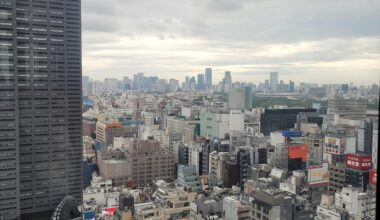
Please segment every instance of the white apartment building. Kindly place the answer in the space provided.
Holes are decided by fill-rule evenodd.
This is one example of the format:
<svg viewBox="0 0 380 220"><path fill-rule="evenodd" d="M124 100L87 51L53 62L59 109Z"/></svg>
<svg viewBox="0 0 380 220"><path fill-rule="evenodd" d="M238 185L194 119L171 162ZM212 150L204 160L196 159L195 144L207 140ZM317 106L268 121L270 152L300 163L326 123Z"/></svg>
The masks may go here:
<svg viewBox="0 0 380 220"><path fill-rule="evenodd" d="M369 192L364 192L359 189L350 186L346 187L343 187L341 191L335 193L335 206L341 208L346 209L354 218L356 220L368 218L373 219L375 218L376 198L375 193L368 191Z"/></svg>

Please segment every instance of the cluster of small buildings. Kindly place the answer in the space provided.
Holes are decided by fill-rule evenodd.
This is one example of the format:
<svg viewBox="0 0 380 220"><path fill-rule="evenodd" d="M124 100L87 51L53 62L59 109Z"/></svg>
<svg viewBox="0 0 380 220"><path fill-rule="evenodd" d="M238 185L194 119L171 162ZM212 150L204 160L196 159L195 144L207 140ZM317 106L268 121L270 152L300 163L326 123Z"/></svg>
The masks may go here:
<svg viewBox="0 0 380 220"><path fill-rule="evenodd" d="M318 103L313 104L313 108L289 108L285 106L275 106L271 108L252 108L253 91L248 87L235 87L232 83L228 88L228 97L210 91L190 92L148 93L130 90L123 92L104 92L92 97L92 106L83 114L84 156L97 166L91 171L98 175L83 175L88 177L84 190L84 207L102 219L143 219L149 220L190 219L198 220L209 219L345 219L375 219L378 140L378 112L366 110L367 101L364 97L348 95L340 92L326 98L328 103L326 112L321 111ZM229 74L224 82L229 83Z"/></svg>

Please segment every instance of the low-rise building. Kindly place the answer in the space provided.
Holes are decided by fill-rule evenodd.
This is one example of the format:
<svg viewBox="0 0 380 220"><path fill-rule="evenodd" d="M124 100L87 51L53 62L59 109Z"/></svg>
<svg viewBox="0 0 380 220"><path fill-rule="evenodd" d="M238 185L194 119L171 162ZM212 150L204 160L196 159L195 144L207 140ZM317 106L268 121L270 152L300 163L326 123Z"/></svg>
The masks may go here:
<svg viewBox="0 0 380 220"><path fill-rule="evenodd" d="M181 189L182 190L176 190L172 192L169 192L168 195L167 200L163 203L161 205L160 212L160 216L162 220L181 219L189 219L190 217L190 203L195 201L197 197L197 193L193 192L187 192Z"/></svg>
<svg viewBox="0 0 380 220"><path fill-rule="evenodd" d="M251 220L252 216L251 217L252 212L252 210L251 212L252 206L248 204L244 204L238 199L234 197L228 196L227 196L223 198L223 203L224 219L233 220Z"/></svg>
<svg viewBox="0 0 380 220"><path fill-rule="evenodd" d="M199 176L197 175L196 168L195 166L189 166L179 165L178 168L178 176L177 183L182 186L183 186L187 189L193 192L200 192L201 190L199 179Z"/></svg>
<svg viewBox="0 0 380 220"><path fill-rule="evenodd" d="M341 191L335 193L334 200L335 198L335 206L339 208L345 209L349 212L350 216L353 216L355 220L364 219L375 219L376 209L376 192L363 192L361 189L355 188L350 185L348 187L344 187Z"/></svg>
<svg viewBox="0 0 380 220"><path fill-rule="evenodd" d="M126 133L125 128L122 124L118 123L107 123L99 121L96 124L96 139L105 143L105 146L108 146L113 144L114 137L126 137Z"/></svg>
<svg viewBox="0 0 380 220"><path fill-rule="evenodd" d="M97 160L99 168L99 172L101 177L112 180L115 186L126 186L128 180L132 174L131 165L130 161L126 158L126 153L121 151L104 149L103 151L98 151L97 156Z"/></svg>

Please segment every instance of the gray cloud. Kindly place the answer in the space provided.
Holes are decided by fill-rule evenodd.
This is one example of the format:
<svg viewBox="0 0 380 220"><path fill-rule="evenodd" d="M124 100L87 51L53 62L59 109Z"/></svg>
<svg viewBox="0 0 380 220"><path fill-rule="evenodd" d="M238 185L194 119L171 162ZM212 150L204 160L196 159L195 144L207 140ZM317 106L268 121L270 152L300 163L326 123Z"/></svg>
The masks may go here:
<svg viewBox="0 0 380 220"><path fill-rule="evenodd" d="M100 79L112 72L117 77L141 71L149 73L158 73L171 78L175 72L179 79L185 78L177 74L196 74L206 66L212 66L216 69L230 69L238 80L250 75L250 71L262 74L274 70L282 71L288 74L296 72L310 74L328 69L330 73L337 72L345 72L343 63L347 64L346 73L356 79L355 73L366 74L372 77L360 79L364 82L370 82L377 78L380 70L380 26L376 21L380 21L380 15L377 11L380 6L380 2L372 0L333 0L329 1L319 0L300 1L296 0L148 0L141 1L121 0L101 1L91 0L82 0L84 73ZM352 69L353 63L363 66Z"/></svg>

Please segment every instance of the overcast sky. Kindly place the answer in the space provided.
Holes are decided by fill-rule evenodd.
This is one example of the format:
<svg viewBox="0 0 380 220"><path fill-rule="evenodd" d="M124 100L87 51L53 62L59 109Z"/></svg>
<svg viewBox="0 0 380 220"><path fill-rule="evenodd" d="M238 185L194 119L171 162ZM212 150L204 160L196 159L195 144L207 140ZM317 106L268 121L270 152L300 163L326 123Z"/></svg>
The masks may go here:
<svg viewBox="0 0 380 220"><path fill-rule="evenodd" d="M278 71L280 80L302 82L331 83L343 83L356 82L360 84L380 83L380 0L101 0L82 0L83 74L95 79L110 77L120 78L142 72L146 75L164 78L175 78L183 81L186 75L195 75L204 71L204 67L212 67L214 84L221 80L226 70L231 71L232 81L247 81L257 83L269 78L269 72Z"/></svg>

